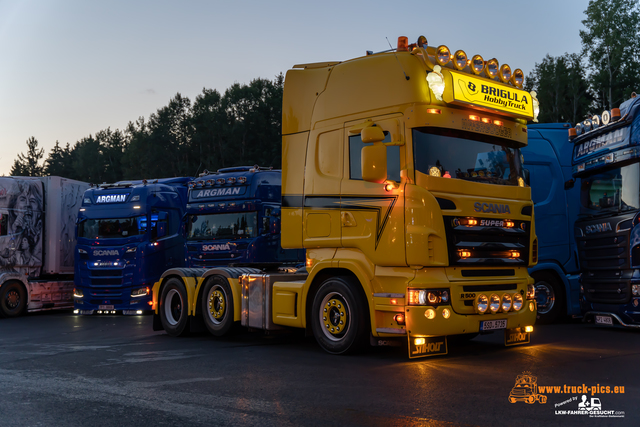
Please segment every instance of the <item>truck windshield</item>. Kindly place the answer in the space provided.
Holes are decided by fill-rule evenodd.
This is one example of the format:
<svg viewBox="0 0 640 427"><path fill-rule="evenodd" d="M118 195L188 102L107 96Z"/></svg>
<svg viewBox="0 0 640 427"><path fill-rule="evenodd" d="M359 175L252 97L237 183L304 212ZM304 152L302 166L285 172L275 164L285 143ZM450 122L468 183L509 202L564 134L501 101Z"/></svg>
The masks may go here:
<svg viewBox="0 0 640 427"><path fill-rule="evenodd" d="M524 184L521 154L519 148L511 148L505 145L503 140L493 137L455 130L439 128L415 128L412 133L413 137L415 169L427 175L502 185L519 185L519 180Z"/></svg>
<svg viewBox="0 0 640 427"><path fill-rule="evenodd" d="M615 168L586 177L582 178L581 193L581 205L591 213L604 212L616 212L639 209L640 207L640 163L635 163L624 166Z"/></svg>
<svg viewBox="0 0 640 427"><path fill-rule="evenodd" d="M88 219L78 224L78 236L89 239L118 238L133 236L145 234L147 230L147 215L134 217L124 218L92 219Z"/></svg>
<svg viewBox="0 0 640 427"><path fill-rule="evenodd" d="M193 240L220 239L238 239L255 237L257 234L257 212L243 212L239 213L226 213L199 215L190 215L188 223L187 240Z"/></svg>

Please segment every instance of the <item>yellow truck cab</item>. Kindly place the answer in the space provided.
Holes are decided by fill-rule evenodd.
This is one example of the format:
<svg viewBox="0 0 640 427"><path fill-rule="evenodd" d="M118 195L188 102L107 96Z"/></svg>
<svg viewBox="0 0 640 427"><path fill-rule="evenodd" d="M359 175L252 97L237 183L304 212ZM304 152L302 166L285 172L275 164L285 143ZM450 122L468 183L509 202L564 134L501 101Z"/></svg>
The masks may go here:
<svg viewBox="0 0 640 427"><path fill-rule="evenodd" d="M536 95L522 90L523 72L476 55L469 59L462 50L452 54L446 46L431 47L422 35L416 44L409 45L405 36L398 39L398 48L346 61L297 65L287 72L284 86L282 132L282 248L306 248L306 268L295 273L248 271L235 274L222 269L201 272L169 270L154 287L156 317L207 316L207 308L220 319L220 293L209 301L199 293L204 282L224 278L224 315L246 326L268 330L295 327L310 330L324 350L337 354L349 352L368 342L375 345L406 343L411 358L447 353L447 336L472 337L481 332L497 330L504 332L506 345L527 343L536 317L533 282L526 270L538 261L530 188L526 184L520 148L527 144L527 121L537 118ZM162 298L164 285L172 278L185 300L177 312L173 303Z"/></svg>

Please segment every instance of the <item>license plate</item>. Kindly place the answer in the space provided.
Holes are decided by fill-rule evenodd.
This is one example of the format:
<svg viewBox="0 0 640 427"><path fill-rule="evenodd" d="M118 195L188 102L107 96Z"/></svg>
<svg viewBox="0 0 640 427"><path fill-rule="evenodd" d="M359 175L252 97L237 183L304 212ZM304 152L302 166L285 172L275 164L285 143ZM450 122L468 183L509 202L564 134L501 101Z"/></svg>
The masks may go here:
<svg viewBox="0 0 640 427"><path fill-rule="evenodd" d="M498 319L496 320L492 320L482 321L480 324L480 330L483 331L493 330L506 329L507 325L507 320L505 319Z"/></svg>
<svg viewBox="0 0 640 427"><path fill-rule="evenodd" d="M609 325L613 325L612 317L608 316L602 316L596 315L595 318L595 323L598 324Z"/></svg>
<svg viewBox="0 0 640 427"><path fill-rule="evenodd" d="M112 310L114 309L114 305L99 305L99 310Z"/></svg>

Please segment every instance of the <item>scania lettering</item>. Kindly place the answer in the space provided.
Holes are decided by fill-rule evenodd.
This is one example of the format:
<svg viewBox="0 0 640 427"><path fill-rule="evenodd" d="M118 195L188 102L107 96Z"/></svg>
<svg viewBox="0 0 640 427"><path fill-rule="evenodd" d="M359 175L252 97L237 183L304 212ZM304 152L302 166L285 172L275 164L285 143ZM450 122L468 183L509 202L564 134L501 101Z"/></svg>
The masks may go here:
<svg viewBox="0 0 640 427"><path fill-rule="evenodd" d="M146 180L93 186L84 193L77 226L76 270L74 304L76 314L140 314L151 311L151 288L167 267L185 267L185 242L183 217L186 211L188 178L168 178L156 180Z"/></svg>
<svg viewBox="0 0 640 427"><path fill-rule="evenodd" d="M568 141L570 124L533 124L528 127L529 145L522 149L526 171L529 175L535 212L536 230L538 241L538 264L528 270L535 281L538 323L551 323L561 320L566 316L581 317L579 273L577 249L574 233L574 223L578 216L580 200L580 182L574 180L572 175L571 154L573 146Z"/></svg>
<svg viewBox="0 0 640 427"><path fill-rule="evenodd" d="M200 309L211 314L212 324L235 320L250 328L268 331L300 327L313 334L321 347L331 354L349 353L364 344L395 340L407 347L409 358L447 353L447 336L459 335L469 338L480 332L485 321L503 319L504 328L497 330L506 337L520 327L528 338L536 316L533 282L526 269L536 263L537 250L530 188L525 185L520 149L527 144L527 120L535 119L538 109L534 95L522 90L523 72L476 56L469 64L462 50L453 55L446 46L430 47L423 36L412 46L401 36L397 51L372 54L346 61L296 65L287 72L284 84L282 130L282 247L306 250L306 268L293 273L212 269L198 275L177 270L166 274L154 289L158 313L185 329L187 320L170 317L186 304L190 314ZM485 99L480 90L482 84L510 92L524 109ZM482 220L506 221L504 227L479 225ZM490 126L464 129L465 119ZM475 300L460 299L462 293L477 293ZM475 94L469 90L469 82L476 86ZM178 296L170 301L162 295ZM178 327L170 333L181 334Z"/></svg>
<svg viewBox="0 0 640 427"><path fill-rule="evenodd" d="M73 285L75 233L74 228L83 193L90 184L54 176L47 177L0 177L0 317L15 317L27 312L60 309L69 309L73 307Z"/></svg>
<svg viewBox="0 0 640 427"><path fill-rule="evenodd" d="M580 216L574 225L580 261L585 319L603 325L614 325L640 329L640 113L640 100L634 92L630 99L613 109L579 123L569 132L574 143L572 162L574 176L580 179Z"/></svg>

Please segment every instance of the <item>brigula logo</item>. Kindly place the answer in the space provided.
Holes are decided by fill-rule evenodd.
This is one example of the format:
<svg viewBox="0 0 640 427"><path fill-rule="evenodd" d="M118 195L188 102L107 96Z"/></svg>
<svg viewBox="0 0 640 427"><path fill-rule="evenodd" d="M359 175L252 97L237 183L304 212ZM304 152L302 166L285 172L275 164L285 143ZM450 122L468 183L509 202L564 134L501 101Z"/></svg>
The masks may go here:
<svg viewBox="0 0 640 427"><path fill-rule="evenodd" d="M475 95L477 93L477 89L476 85L472 82L468 82L468 86L467 86L470 92Z"/></svg>

